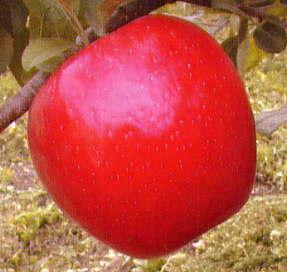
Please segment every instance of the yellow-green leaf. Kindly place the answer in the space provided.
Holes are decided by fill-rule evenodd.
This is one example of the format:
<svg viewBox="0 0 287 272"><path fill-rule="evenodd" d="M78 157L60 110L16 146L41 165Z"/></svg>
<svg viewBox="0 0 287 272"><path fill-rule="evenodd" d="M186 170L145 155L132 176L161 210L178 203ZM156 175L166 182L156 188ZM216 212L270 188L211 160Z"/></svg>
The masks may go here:
<svg viewBox="0 0 287 272"><path fill-rule="evenodd" d="M267 11L268 13L273 15L275 16L282 17L287 16L287 8L286 3L283 2L285 1L276 0L276 2L272 6L267 9Z"/></svg>
<svg viewBox="0 0 287 272"><path fill-rule="evenodd" d="M59 57L62 55L60 54L70 48L73 43L72 41L67 40L63 39L49 38L38 38L40 39L35 39L30 41L29 45L27 46L25 50L22 58L23 66L25 70L29 70L34 67L35 67L39 68L41 64L52 58Z"/></svg>
<svg viewBox="0 0 287 272"><path fill-rule="evenodd" d="M30 37L33 39L45 37L50 37L66 39L74 39L78 35L73 16L78 17L79 7L80 3L79 0L38 0L23 0L29 11L29 23ZM67 14L65 11L64 6L70 10L71 10L71 14Z"/></svg>
<svg viewBox="0 0 287 272"><path fill-rule="evenodd" d="M247 72L259 64L259 62L265 57L269 54L262 50L257 47L253 38L249 35L239 46L237 56L237 67L239 71L242 76Z"/></svg>

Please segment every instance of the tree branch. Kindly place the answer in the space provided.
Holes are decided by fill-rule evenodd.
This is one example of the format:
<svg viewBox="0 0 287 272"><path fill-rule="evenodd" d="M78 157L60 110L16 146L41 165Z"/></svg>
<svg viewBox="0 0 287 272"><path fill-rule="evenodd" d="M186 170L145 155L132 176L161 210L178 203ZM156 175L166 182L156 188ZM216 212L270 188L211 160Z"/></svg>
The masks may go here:
<svg viewBox="0 0 287 272"><path fill-rule="evenodd" d="M145 15L158 8L166 4L176 2L176 0L133 0L123 4L118 7L111 16L109 20L106 25L106 32L110 32L127 23L141 16ZM280 25L284 28L287 28L286 22L282 21L276 17L261 10L257 8L250 7L243 4L237 6L239 12L248 16L256 18L260 20L267 19L275 22ZM197 5L203 7L212 7L212 0L183 0L184 2Z"/></svg>
<svg viewBox="0 0 287 272"><path fill-rule="evenodd" d="M267 20L275 23L279 25L283 28L287 29L287 24L286 22L281 20L277 17L271 14L269 14L262 10L258 8L250 7L242 5L243 6L239 6L239 9L250 16L259 19L260 21L264 20Z"/></svg>
<svg viewBox="0 0 287 272"><path fill-rule="evenodd" d="M287 105L285 106L284 106L278 110L269 111L263 112L256 116L255 121L256 119L256 128L257 132L263 135L268 137L282 125L287 124Z"/></svg>
<svg viewBox="0 0 287 272"><path fill-rule="evenodd" d="M40 86L41 86L48 76L48 74L44 72L40 71L41 72L36 73L32 78L15 96L11 98L4 104L0 110L0 133L10 124L17 119L26 112L29 108L35 95Z"/></svg>
<svg viewBox="0 0 287 272"><path fill-rule="evenodd" d="M115 30L121 26L141 16L143 16L160 7L166 4L176 2L176 0L144 0L146 1L138 0L134 0L127 3L121 5L114 11L106 25L106 32L110 32ZM184 0L184 2L195 4L199 6L206 7L211 7L211 0Z"/></svg>
<svg viewBox="0 0 287 272"><path fill-rule="evenodd" d="M47 72L39 71L31 78L29 82L24 85L18 92L15 96L11 97L0 109L0 133L14 121L23 115L30 107L33 99L37 93L39 89L48 77L49 75ZM80 50L84 44L81 36L77 36L75 43L68 51L63 53L65 59ZM85 36L89 38L89 42L93 41L95 38L93 31L91 27L90 27L85 30Z"/></svg>
<svg viewBox="0 0 287 272"><path fill-rule="evenodd" d="M46 73L40 71L34 75L32 79L23 87L19 90L18 94L8 100L0 109L0 132L1 132L14 121L18 119L22 115L29 109L33 99L41 85L42 85L48 76ZM153 10L167 3L175 2L175 0L134 0L125 5L120 6L114 13L107 24L106 30L110 32L132 20L136 18L147 14ZM71 48L70 52L74 53L78 51L81 47L82 41L82 37L77 37L75 46ZM186 2L190 2L203 6L211 6L211 0L192 0ZM88 28L86 31L86 35L91 36L92 29ZM95 37L91 37L90 41L96 38ZM69 58L70 54L64 56Z"/></svg>

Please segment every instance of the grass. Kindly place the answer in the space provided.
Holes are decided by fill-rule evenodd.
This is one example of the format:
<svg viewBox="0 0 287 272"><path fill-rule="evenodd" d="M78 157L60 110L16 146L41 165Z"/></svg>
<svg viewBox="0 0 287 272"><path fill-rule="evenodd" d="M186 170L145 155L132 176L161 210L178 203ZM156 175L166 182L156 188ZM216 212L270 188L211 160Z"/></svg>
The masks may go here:
<svg viewBox="0 0 287 272"><path fill-rule="evenodd" d="M286 72L287 51L271 59L266 59L254 70L249 73L246 77L247 86L250 94L250 98L254 112L258 113L263 110L269 110L278 108L282 105L287 103L287 77ZM287 131L286 127L282 127L273 134L271 138L268 138L258 135L257 139L258 147L258 180L262 183L268 184L281 191L286 191L287 187L287 146L286 142L287 136Z"/></svg>
<svg viewBox="0 0 287 272"><path fill-rule="evenodd" d="M255 197L248 203L240 213L221 226L202 237L202 246L196 250L195 257L188 259L187 264L195 271L213 272L218 271L226 272L233 271L287 271L287 197L286 195L276 196Z"/></svg>
<svg viewBox="0 0 287 272"><path fill-rule="evenodd" d="M149 272L185 272L190 271L203 272L217 272L245 271L256 272L287 271L287 140L287 129L282 127L269 138L258 135L257 139L258 149L258 162L257 187L257 196L252 197L245 207L234 217L201 237L196 242L165 258L150 261L136 260L131 260L101 244L79 228L58 210L41 186L34 172L28 152L26 133L26 115L13 124L0 135L0 272L27 271L39 271L43 272L58 271L79 272L92 271L118 271ZM255 69L246 75L246 85L254 112L258 113L263 110L276 108L287 101L287 76L286 71L287 51L274 57L272 61L266 59ZM3 102L17 91L18 87L16 82L8 72L0 77L0 101Z"/></svg>

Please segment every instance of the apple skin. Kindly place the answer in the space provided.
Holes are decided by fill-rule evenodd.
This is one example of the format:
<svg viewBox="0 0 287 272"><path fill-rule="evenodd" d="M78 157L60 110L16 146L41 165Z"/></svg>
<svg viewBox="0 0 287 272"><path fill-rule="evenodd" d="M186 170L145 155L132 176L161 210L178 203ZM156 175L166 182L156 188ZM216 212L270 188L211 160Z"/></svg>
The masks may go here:
<svg viewBox="0 0 287 272"><path fill-rule="evenodd" d="M34 100L29 113L28 136L32 159L40 179L59 207L93 236L121 252L139 258L149 258L167 254L178 249L196 237L222 222L238 211L248 199L253 185L256 165L256 140L254 119L244 87L233 64L220 46L205 32L191 23L172 17L161 15L148 15L123 26L116 31L96 41L66 61L60 68L56 70L42 87Z"/></svg>

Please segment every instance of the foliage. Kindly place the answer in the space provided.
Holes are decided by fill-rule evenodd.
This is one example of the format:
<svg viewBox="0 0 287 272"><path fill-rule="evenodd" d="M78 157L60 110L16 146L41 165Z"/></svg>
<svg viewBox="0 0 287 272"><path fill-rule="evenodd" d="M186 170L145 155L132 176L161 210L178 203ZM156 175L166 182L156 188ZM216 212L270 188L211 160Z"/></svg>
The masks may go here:
<svg viewBox="0 0 287 272"><path fill-rule="evenodd" d="M0 36L1 40L0 63L0 72L4 72L8 66L20 84L28 80L37 70L53 71L56 65L63 61L62 55L63 51L67 51L74 40L79 35L86 45L89 40L83 29L90 25L99 37L107 33L107 28L114 16L121 10L125 10L127 19L135 9L159 7L161 4L147 4L143 1L99 0L75 0L71 1L63 0L44 1L40 0L3 0L0 17ZM245 24L237 24L236 30L223 42L223 46L237 64L237 55L240 56L241 63L239 67L242 73L251 67L250 63L258 63L254 59L255 55L259 58L261 50L271 53L278 53L286 49L287 39L284 21L279 19L287 15L287 7L285 2L277 0L271 1L260 0L256 1L233 1L217 0L211 2L211 8L219 10L230 17L234 14L244 20ZM250 64L244 66L242 59ZM205 8L204 12L213 12ZM250 42L247 46L245 40ZM245 46L239 46L244 42Z"/></svg>
<svg viewBox="0 0 287 272"><path fill-rule="evenodd" d="M5 30L4 34L6 37L9 36L13 39L12 43L5 38L2 43L3 36L1 35L1 53L2 57L4 55L9 51L11 52L5 62L1 64L3 65L0 70L5 71L5 66L9 66L15 77L20 84L24 83L23 82L23 71L21 59L24 50L28 43L29 35L29 31L26 26L29 11L25 5L22 0L3 0L1 4L0 17L0 24L1 28Z"/></svg>

